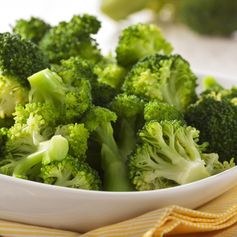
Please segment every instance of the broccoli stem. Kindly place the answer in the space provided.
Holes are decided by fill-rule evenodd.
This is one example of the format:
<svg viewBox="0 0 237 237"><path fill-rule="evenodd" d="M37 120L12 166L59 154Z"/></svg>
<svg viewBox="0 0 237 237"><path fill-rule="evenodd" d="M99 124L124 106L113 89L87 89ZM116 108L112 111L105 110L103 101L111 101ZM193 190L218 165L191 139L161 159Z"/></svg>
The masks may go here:
<svg viewBox="0 0 237 237"><path fill-rule="evenodd" d="M120 128L119 141L120 141L119 146L120 152L123 157L124 161L126 161L129 154L132 152L136 145L136 136L135 123L134 119L131 118L131 120L126 119L122 119L120 124Z"/></svg>
<svg viewBox="0 0 237 237"><path fill-rule="evenodd" d="M38 151L26 157L19 161L19 162L16 166L13 172L13 176L15 177L27 179L27 175L30 170L36 165L41 163L45 164L49 164L50 162L55 160L59 160L59 161L65 158L68 152L68 141L60 135L56 135L49 140L44 142L41 142L39 145Z"/></svg>
<svg viewBox="0 0 237 237"><path fill-rule="evenodd" d="M104 172L104 189L107 191L132 191L133 189L128 176L128 171L126 166L122 159L118 149L117 149L116 153L114 147L111 149L107 144L103 144L101 149L102 165Z"/></svg>
<svg viewBox="0 0 237 237"><path fill-rule="evenodd" d="M101 151L101 155L102 161L101 160L103 171L104 169L104 189L107 191L132 191L133 189L128 176L127 166L119 150L115 140L114 141L113 133L113 129L111 123L106 123L97 128L96 133L100 142L102 145Z"/></svg>

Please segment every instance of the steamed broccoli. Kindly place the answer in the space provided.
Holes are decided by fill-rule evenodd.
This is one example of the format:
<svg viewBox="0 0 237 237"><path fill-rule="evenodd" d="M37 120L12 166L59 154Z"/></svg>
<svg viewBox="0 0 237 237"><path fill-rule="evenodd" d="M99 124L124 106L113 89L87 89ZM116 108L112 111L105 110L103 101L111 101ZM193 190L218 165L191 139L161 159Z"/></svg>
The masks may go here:
<svg viewBox="0 0 237 237"><path fill-rule="evenodd" d="M92 107L86 114L82 120L84 122L85 126L91 133L92 137L91 138L99 143L101 147L101 166L104 172L104 179L103 181L104 189L108 191L128 191L132 190L132 188L128 176L127 167L116 143L113 132L113 128L111 123L116 121L117 117L115 113L105 108L99 107Z"/></svg>
<svg viewBox="0 0 237 237"><path fill-rule="evenodd" d="M11 175L18 178L29 179L29 177L36 177L39 175L40 169L39 165L45 164L46 165L56 160L61 160L65 158L67 154L68 150L68 143L66 139L59 135L53 136L50 140L44 141L39 143L34 152L24 156L18 157L9 156L5 159L1 161L0 173Z"/></svg>
<svg viewBox="0 0 237 237"><path fill-rule="evenodd" d="M47 59L42 53L36 45L31 42L21 38L21 36L8 33L0 33L0 70L2 75L7 76L12 76L16 78L21 83L25 85L29 85L27 79L32 74L48 67Z"/></svg>
<svg viewBox="0 0 237 237"><path fill-rule="evenodd" d="M56 135L61 135L67 139L69 143L69 150L68 154L75 158L76 158L79 160L85 160L86 158L86 152L88 147L87 145L87 141L89 137L89 133L87 129L84 126L84 124L66 124L68 125L59 126L56 130Z"/></svg>
<svg viewBox="0 0 237 237"><path fill-rule="evenodd" d="M11 76L7 76L0 74L0 118L4 120L8 120L7 119L12 117L12 114L15 110L16 105L20 104L24 104L28 102L28 88L22 85L19 81L19 80Z"/></svg>
<svg viewBox="0 0 237 237"><path fill-rule="evenodd" d="M175 184L184 184L205 178L211 175L206 166L205 162L202 158L203 147L197 144L199 135L199 131L192 127L182 125L180 122L174 121L164 121L160 122L152 121L146 124L144 128L140 131L139 135L142 140L142 144L138 146L136 150L129 160L130 177L137 190L149 190L172 186ZM163 179L165 183L162 182Z"/></svg>
<svg viewBox="0 0 237 237"><path fill-rule="evenodd" d="M83 83L82 80L86 80L90 83L91 87L92 100L95 105L107 105L117 93L117 89L116 89L107 84L109 83L100 82L94 70L95 65L88 61L80 57L72 57L66 60L62 60L60 65L53 65L52 70L56 72L57 72L57 74L61 76L62 80L68 85L77 86L77 84ZM113 78L114 79L118 78L117 77L117 76ZM101 69L101 64L100 67Z"/></svg>
<svg viewBox="0 0 237 237"><path fill-rule="evenodd" d="M144 114L144 119L147 121L155 120L159 122L163 121L164 120L173 121L171 120L176 120L180 121L184 123L184 115L178 110L177 110L175 106L165 103L157 101L150 101L145 105Z"/></svg>
<svg viewBox="0 0 237 237"><path fill-rule="evenodd" d="M180 4L178 6L177 12L179 19L189 26L192 29L198 32L203 34L214 35L229 35L234 32L237 28L237 2L234 0L225 0L227 1L219 0L180 0Z"/></svg>
<svg viewBox="0 0 237 237"><path fill-rule="evenodd" d="M71 156L67 156L66 158L60 161L54 161L49 164L42 167L40 176L43 178L43 182L45 183L52 184L60 186L68 187L85 189L92 190L100 190L101 186L101 182L99 177L96 171L94 170L86 163L79 162L72 157Z"/></svg>
<svg viewBox="0 0 237 237"><path fill-rule="evenodd" d="M99 63L95 65L93 70L96 75L97 75L99 83L105 84L109 86L114 89L119 90L121 87L125 78L127 71L126 69L121 66L117 64L116 59L110 55L108 56L103 58Z"/></svg>
<svg viewBox="0 0 237 237"><path fill-rule="evenodd" d="M73 56L79 56L87 59L93 62L97 62L101 56L95 40L91 36L92 34L96 34L100 27L100 22L96 18L96 17L85 14L81 16L73 16L69 22L61 22L56 26L51 28L48 32L39 43L40 47L45 53L48 57L51 63L58 63L62 59L67 59Z"/></svg>
<svg viewBox="0 0 237 237"><path fill-rule="evenodd" d="M116 125L117 138L118 142L117 142L121 153L125 161L127 160L127 157L132 151L134 149L137 142L137 133L139 129L143 126L144 122L143 118L144 106L144 101L136 96L135 95L119 94L114 99L110 104L111 110L117 114L118 118Z"/></svg>
<svg viewBox="0 0 237 237"><path fill-rule="evenodd" d="M200 141L206 141L209 143L208 150L210 152L217 152L219 155L221 160L228 160L232 157L237 158L237 149L236 145L237 141L237 135L235 132L237 129L237 108L236 103L237 93L236 95L237 90L233 88L232 90L225 90L218 92L212 91L208 93L204 93L202 97L194 104L190 106L185 115L185 118L188 123L193 126L200 130Z"/></svg>
<svg viewBox="0 0 237 237"><path fill-rule="evenodd" d="M146 57L138 62L132 69L128 74L126 78L123 86L123 90L128 94L132 94L151 100L155 99L175 106L178 110L183 111L187 106L195 101L196 97L195 91L197 78L196 77L191 70L188 62L178 55L165 56L165 55L154 54Z"/></svg>
<svg viewBox="0 0 237 237"><path fill-rule="evenodd" d="M28 20L22 19L17 20L15 25L13 27L13 31L15 34L19 34L23 39L29 40L35 43L36 44L38 44L43 37L49 30L52 27L47 23L42 20L42 19L34 17L32 17Z"/></svg>
<svg viewBox="0 0 237 237"><path fill-rule="evenodd" d="M76 86L69 86L63 83L62 79L57 74L53 72L48 69L46 69L35 74L28 78L29 82L31 86L30 95L30 102L51 103L55 110L59 111L61 118L61 123L64 124L73 122L77 122L83 114L89 107L91 103L91 88L89 82L85 80L80 80Z"/></svg>
<svg viewBox="0 0 237 237"><path fill-rule="evenodd" d="M154 25L150 24L139 24L130 26L123 31L120 36L118 44L116 49L117 59L118 63L125 67L130 67L134 64L139 60L146 56L156 53L163 54L170 54L173 49L171 45L166 40L163 36L158 27Z"/></svg>

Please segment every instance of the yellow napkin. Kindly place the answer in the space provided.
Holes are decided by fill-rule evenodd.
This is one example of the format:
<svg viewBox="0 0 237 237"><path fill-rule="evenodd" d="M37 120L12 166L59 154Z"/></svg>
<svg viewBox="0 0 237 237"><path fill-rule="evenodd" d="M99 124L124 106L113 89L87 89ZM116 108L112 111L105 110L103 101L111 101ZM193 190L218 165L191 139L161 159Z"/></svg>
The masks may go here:
<svg viewBox="0 0 237 237"><path fill-rule="evenodd" d="M221 196L201 207L196 211L177 206L170 206L150 212L135 218L119 223L94 230L84 234L40 227L33 226L4 221L0 221L0 236L9 237L38 236L45 237L52 236L57 237L61 236L74 237L141 237L158 237L175 235L177 237L237 237L237 186Z"/></svg>

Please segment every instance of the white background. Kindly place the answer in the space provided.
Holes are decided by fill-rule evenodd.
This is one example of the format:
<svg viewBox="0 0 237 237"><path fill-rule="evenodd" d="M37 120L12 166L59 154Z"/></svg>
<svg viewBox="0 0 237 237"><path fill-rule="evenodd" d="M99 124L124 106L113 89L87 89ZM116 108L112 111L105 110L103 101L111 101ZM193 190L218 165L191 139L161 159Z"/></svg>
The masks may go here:
<svg viewBox="0 0 237 237"><path fill-rule="evenodd" d="M28 18L31 16L37 16L42 18L52 24L55 24L63 20L69 20L73 14L88 13L98 16L103 22L102 27L97 38L104 53L114 49L119 30L122 28L114 22L110 20L99 12L99 0L2 0L0 8L0 32L7 31L10 29L10 25L14 23L17 18ZM237 79L237 40L231 39L201 37L196 34L191 32L182 26L174 27L163 27L163 31L166 36L174 46L176 51L189 60L194 70L203 72L209 74L220 75L229 78ZM143 20L143 17L138 17L139 21Z"/></svg>

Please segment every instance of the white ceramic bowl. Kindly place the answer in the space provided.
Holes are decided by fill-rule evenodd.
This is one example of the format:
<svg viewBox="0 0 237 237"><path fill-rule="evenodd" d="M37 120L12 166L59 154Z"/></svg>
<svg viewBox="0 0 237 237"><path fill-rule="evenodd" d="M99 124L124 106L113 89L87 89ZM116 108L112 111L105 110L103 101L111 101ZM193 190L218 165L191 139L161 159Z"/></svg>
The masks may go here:
<svg viewBox="0 0 237 237"><path fill-rule="evenodd" d="M231 169L219 174L196 182L167 189L141 192L113 192L91 191L60 187L33 182L14 178L3 175L0 175L0 219L4 219L43 226L53 227L83 232L130 218L151 210L169 205L177 204L189 208L195 208L222 194L231 188L236 184L237 176L237 166ZM219 81L229 85L234 83L220 80Z"/></svg>
<svg viewBox="0 0 237 237"><path fill-rule="evenodd" d="M32 224L78 231L83 232L102 226L124 220L154 209L175 204L190 208L195 208L203 204L220 195L231 188L236 184L237 176L237 166L231 169L214 176L192 183L171 188L160 190L137 192L105 192L81 190L60 187L33 182L0 175L0 188L1 192L0 199L0 219L3 219Z"/></svg>

